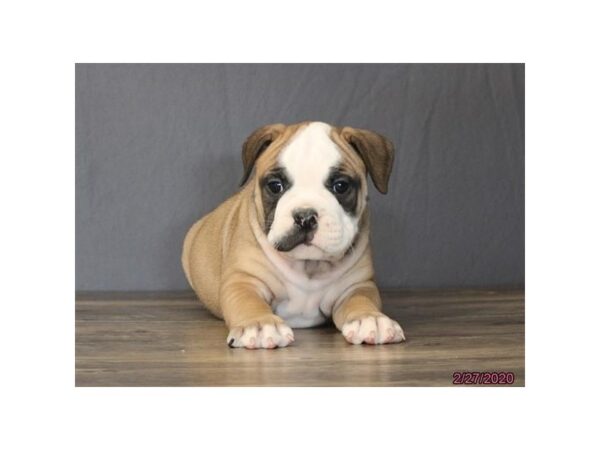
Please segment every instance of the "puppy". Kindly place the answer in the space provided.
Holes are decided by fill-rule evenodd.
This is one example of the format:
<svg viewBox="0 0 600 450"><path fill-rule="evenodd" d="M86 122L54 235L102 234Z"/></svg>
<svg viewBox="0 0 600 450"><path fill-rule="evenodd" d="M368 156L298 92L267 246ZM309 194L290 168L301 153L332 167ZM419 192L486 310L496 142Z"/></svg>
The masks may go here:
<svg viewBox="0 0 600 450"><path fill-rule="evenodd" d="M184 239L182 263L188 281L205 306L216 316L224 319L229 331L227 342L230 347L261 348L286 347L295 340L292 329L315 326L331 319L349 343L381 344L401 342L406 338L400 325L382 313L380 295L375 283L369 239L369 220L367 210L367 172L380 193L386 193L394 156L393 146L387 139L370 131L346 127L340 128L319 122L305 122L293 125L273 124L254 131L243 144L242 156L244 173L241 190L193 225Z"/></svg>

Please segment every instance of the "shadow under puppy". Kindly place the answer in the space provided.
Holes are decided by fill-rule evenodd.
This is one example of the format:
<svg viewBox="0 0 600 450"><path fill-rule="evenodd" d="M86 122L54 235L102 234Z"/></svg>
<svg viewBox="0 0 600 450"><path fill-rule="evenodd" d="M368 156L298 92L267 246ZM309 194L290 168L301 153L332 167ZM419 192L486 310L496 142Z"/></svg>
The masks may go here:
<svg viewBox="0 0 600 450"><path fill-rule="evenodd" d="M399 324L382 313L380 295L375 283L369 239L369 221L367 209L367 172L371 176L377 190L386 194L393 161L393 146L387 139L373 132L348 127L338 128L319 122L304 122L292 125L274 124L257 129L244 143L242 155L244 170L242 189L192 226L185 238L182 257L183 268L189 283L209 310L225 321L229 329L227 343L232 347L261 348L285 347L295 340L292 329L319 325L330 317L349 343L385 344L404 341L404 334Z"/></svg>

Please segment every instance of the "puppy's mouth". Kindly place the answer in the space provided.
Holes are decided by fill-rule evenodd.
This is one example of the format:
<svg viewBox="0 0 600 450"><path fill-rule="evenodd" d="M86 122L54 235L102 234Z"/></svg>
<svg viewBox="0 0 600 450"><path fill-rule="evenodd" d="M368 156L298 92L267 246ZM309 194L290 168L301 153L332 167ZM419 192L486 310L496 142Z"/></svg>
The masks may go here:
<svg viewBox="0 0 600 450"><path fill-rule="evenodd" d="M315 234L314 230L305 231L300 229L288 234L274 244L274 248L278 251L283 252L288 252L292 250L298 246L302 244L310 246Z"/></svg>

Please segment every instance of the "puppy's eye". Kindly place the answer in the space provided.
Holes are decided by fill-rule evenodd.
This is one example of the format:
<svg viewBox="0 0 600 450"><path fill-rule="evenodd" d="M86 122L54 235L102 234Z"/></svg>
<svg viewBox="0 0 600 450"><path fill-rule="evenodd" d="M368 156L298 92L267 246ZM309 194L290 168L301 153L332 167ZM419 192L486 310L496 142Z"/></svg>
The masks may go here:
<svg viewBox="0 0 600 450"><path fill-rule="evenodd" d="M278 194L282 192L284 188L282 182L279 180L272 180L267 183L267 185L268 189L274 194Z"/></svg>
<svg viewBox="0 0 600 450"><path fill-rule="evenodd" d="M350 186L349 183L343 180L338 180L333 184L332 189L334 193L338 194L342 194L346 193Z"/></svg>

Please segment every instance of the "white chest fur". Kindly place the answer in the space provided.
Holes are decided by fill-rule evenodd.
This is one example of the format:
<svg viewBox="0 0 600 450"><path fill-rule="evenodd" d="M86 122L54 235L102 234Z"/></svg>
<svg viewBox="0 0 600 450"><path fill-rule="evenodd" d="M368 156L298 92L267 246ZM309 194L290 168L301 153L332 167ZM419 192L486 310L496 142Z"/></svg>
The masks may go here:
<svg viewBox="0 0 600 450"><path fill-rule="evenodd" d="M324 289L311 291L308 291L292 284L285 284L287 298L279 299L275 299L273 303L274 312L285 320L293 328L299 328L315 326L327 321L327 316L321 311L320 307L323 302L326 293Z"/></svg>
<svg viewBox="0 0 600 450"><path fill-rule="evenodd" d="M305 270L299 269L297 261L290 261L277 252L270 244L258 228L256 222L252 221L252 227L260 246L271 263L275 272L283 287L283 292L277 292L271 303L275 313L284 319L292 328L299 328L315 326L325 322L331 315L336 302L344 297L345 293L355 285L369 278L370 270L366 267L356 268L357 263L367 249L368 241L368 235L364 235L359 238L351 254L338 264L323 272L312 277L308 276Z"/></svg>

